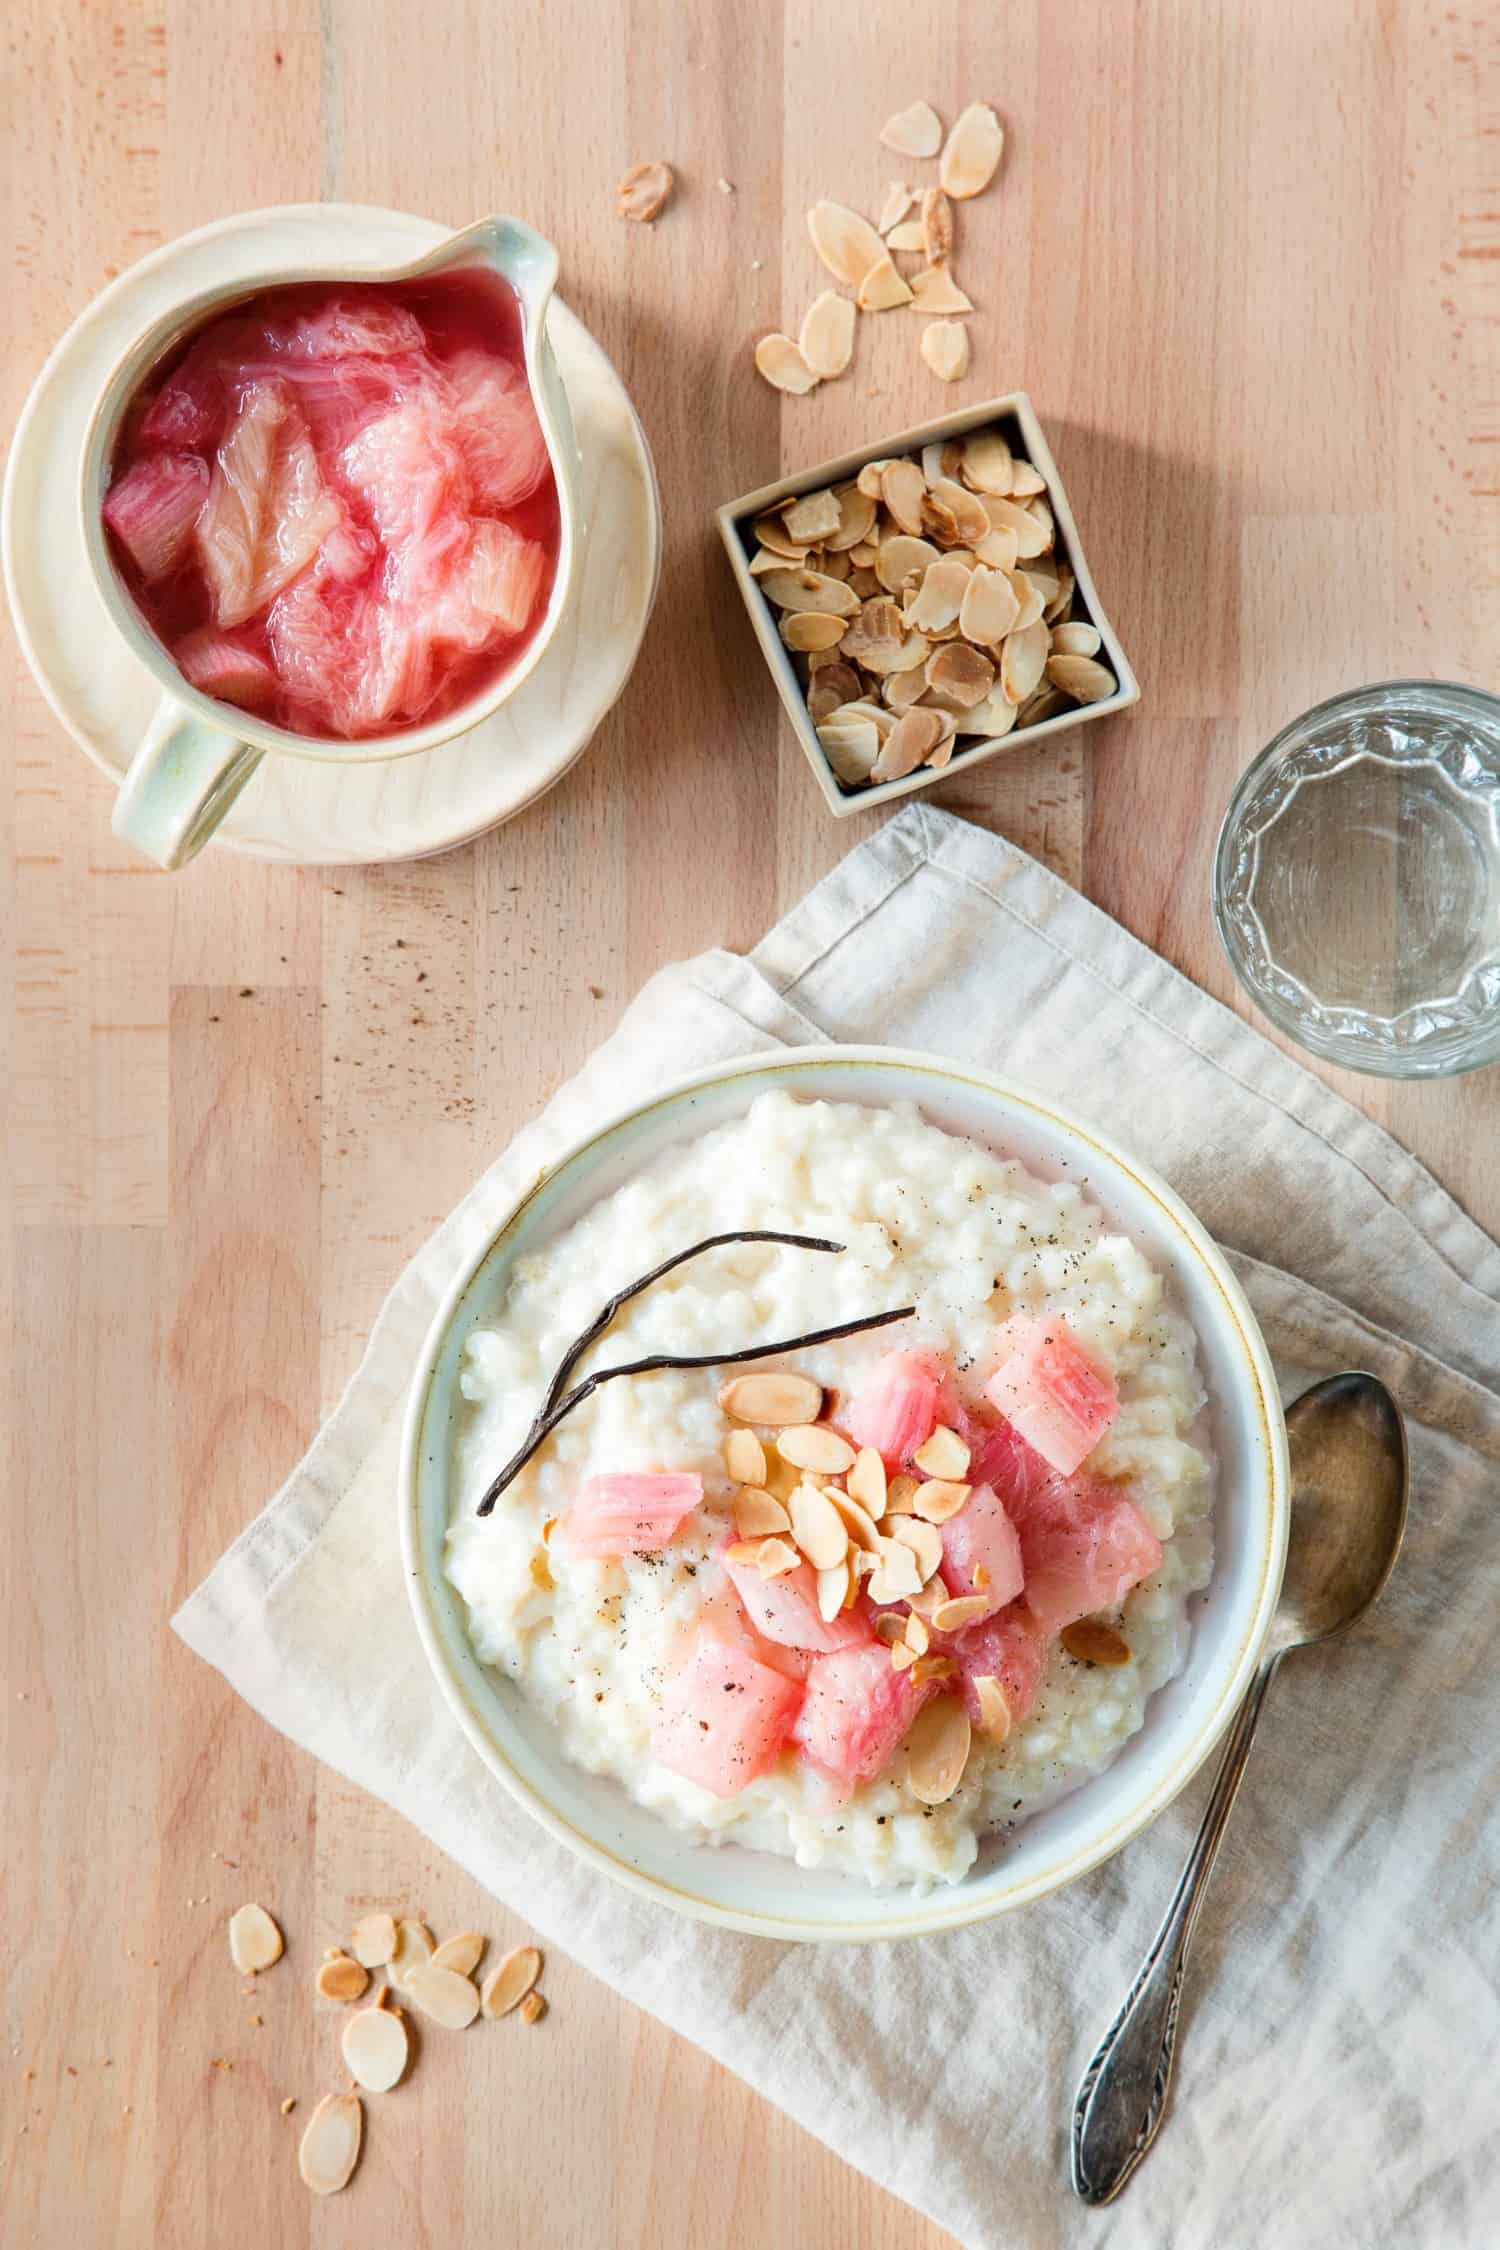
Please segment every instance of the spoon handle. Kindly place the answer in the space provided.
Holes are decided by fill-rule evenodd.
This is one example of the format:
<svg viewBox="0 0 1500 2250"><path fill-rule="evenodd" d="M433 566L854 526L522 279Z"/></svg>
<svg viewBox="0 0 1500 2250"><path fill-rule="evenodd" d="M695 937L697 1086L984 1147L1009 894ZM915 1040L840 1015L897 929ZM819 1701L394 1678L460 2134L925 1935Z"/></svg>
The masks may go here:
<svg viewBox="0 0 1500 2250"><path fill-rule="evenodd" d="M1127 1997L1084 2074L1074 2104L1072 2124L1072 2182L1076 2195L1091 2205L1107 2204L1121 2191L1152 2144L1161 2124L1173 2066L1180 1999L1187 1955L1217 1851L1237 1793L1267 1690L1279 1664L1279 1651L1263 1663L1239 1707L1204 1818L1168 1911Z"/></svg>

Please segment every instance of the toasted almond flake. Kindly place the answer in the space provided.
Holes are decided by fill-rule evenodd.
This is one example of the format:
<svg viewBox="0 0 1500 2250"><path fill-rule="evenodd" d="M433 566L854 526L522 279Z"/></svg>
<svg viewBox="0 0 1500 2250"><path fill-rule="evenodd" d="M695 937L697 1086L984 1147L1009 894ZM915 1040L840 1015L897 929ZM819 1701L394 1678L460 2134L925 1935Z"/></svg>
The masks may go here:
<svg viewBox="0 0 1500 2250"><path fill-rule="evenodd" d="M962 713L980 703L992 691L996 668L988 656L961 638L940 645L929 658L926 669L930 701L951 713Z"/></svg>
<svg viewBox="0 0 1500 2250"><path fill-rule="evenodd" d="M918 1715L907 1737L907 1781L913 1795L923 1804L936 1805L948 1801L960 1783L969 1754L972 1730L962 1698L945 1694L927 1705Z"/></svg>
<svg viewBox="0 0 1500 2250"><path fill-rule="evenodd" d="M903 220L915 201L914 190L902 183L893 181L889 185L877 222L877 231L884 237L889 237L891 231Z"/></svg>
<svg viewBox="0 0 1500 2250"><path fill-rule="evenodd" d="M821 613L783 613L780 632L785 645L799 653L836 648L844 637L844 621L839 617Z"/></svg>
<svg viewBox="0 0 1500 2250"><path fill-rule="evenodd" d="M996 429L975 431L964 439L962 445L962 474L975 491L1000 497L1008 496L1011 492L1014 463L1009 444Z"/></svg>
<svg viewBox="0 0 1500 2250"><path fill-rule="evenodd" d="M296 2108L296 2097L288 2096L283 2098L279 2106L281 2116L287 2116Z"/></svg>
<svg viewBox="0 0 1500 2250"><path fill-rule="evenodd" d="M917 1652L904 1637L892 1643L890 1649L892 1667L898 1672L910 1670L917 1662Z"/></svg>
<svg viewBox="0 0 1500 2250"><path fill-rule="evenodd" d="M898 1474L889 1480L887 1490L886 1515L910 1515L918 1484L917 1478L904 1474Z"/></svg>
<svg viewBox="0 0 1500 2250"><path fill-rule="evenodd" d="M1018 542L1016 533L1008 528L992 527L986 538L977 544L976 553L978 561L1008 574L1014 571L1018 558Z"/></svg>
<svg viewBox="0 0 1500 2250"><path fill-rule="evenodd" d="M816 252L836 279L857 291L869 269L886 257L885 246L876 230L862 216L832 201L820 201L807 212L807 225Z"/></svg>
<svg viewBox="0 0 1500 2250"><path fill-rule="evenodd" d="M893 599L877 596L865 600L858 616L846 631L844 653L850 662L857 665L890 657L899 650L904 635L900 607Z"/></svg>
<svg viewBox="0 0 1500 2250"><path fill-rule="evenodd" d="M873 567L878 555L878 543L873 539L867 537L856 542L849 550L849 559L854 568L865 567L873 573ZM872 513L872 530L874 526Z"/></svg>
<svg viewBox="0 0 1500 2250"><path fill-rule="evenodd" d="M858 286L856 300L859 309L868 312L878 312L912 302L912 290L895 266L893 259L887 253L865 273Z"/></svg>
<svg viewBox="0 0 1500 2250"><path fill-rule="evenodd" d="M958 723L960 734L996 740L1010 733L1017 725L1017 707L1007 700L1001 686L997 685L983 702L961 716Z"/></svg>
<svg viewBox="0 0 1500 2250"><path fill-rule="evenodd" d="M967 640L977 646L997 647L1014 625L1019 606L1014 588L1005 572L978 563L971 573L965 587L958 620L961 631Z"/></svg>
<svg viewBox="0 0 1500 2250"><path fill-rule="evenodd" d="M229 1948L234 1966L243 1975L253 1975L273 1965L281 1956L283 1949L282 1933L271 1915L258 1903L251 1902L238 1909L230 1919L228 1927Z"/></svg>
<svg viewBox="0 0 1500 2250"><path fill-rule="evenodd" d="M876 549L870 545L867 557L861 554L875 525L876 503L852 482L836 487L834 496L839 506L840 515L838 527L825 540L827 554L848 553L851 565L861 559L873 562Z"/></svg>
<svg viewBox="0 0 1500 2250"><path fill-rule="evenodd" d="M1073 709L1073 703L1063 690L1050 684L1045 684L1031 696L1020 710L1016 721L1017 727L1034 728Z"/></svg>
<svg viewBox="0 0 1500 2250"><path fill-rule="evenodd" d="M810 676L807 701L809 711L815 722L825 719L852 703L860 701L862 684L857 671L847 662L836 660L821 664Z"/></svg>
<svg viewBox="0 0 1500 2250"><path fill-rule="evenodd" d="M973 1584L976 1590L983 1590L989 1587L991 1580L989 1572L983 1563L979 1562L975 1564L972 1575Z"/></svg>
<svg viewBox="0 0 1500 2250"><path fill-rule="evenodd" d="M758 1560L763 1535L746 1535L731 1543L724 1551L725 1560L736 1565L754 1566Z"/></svg>
<svg viewBox="0 0 1500 2250"><path fill-rule="evenodd" d="M960 541L971 550L989 534L991 526L983 501L954 479L944 476L936 480L930 490L929 500L943 507L953 521Z"/></svg>
<svg viewBox="0 0 1500 2250"><path fill-rule="evenodd" d="M762 591L778 607L798 613L821 613L839 617L853 617L860 609L859 599L846 584L828 574L806 567L799 569L789 567L785 571L764 573L759 581Z"/></svg>
<svg viewBox="0 0 1500 2250"><path fill-rule="evenodd" d="M521 1945L509 1951L490 1973L482 1989L481 2004L484 2017L491 2019L502 2017L518 2006L536 1984L542 1969L542 1954L535 1946Z"/></svg>
<svg viewBox="0 0 1500 2250"><path fill-rule="evenodd" d="M970 574L970 567L952 555L941 557L925 570L917 593L904 612L906 624L913 629L930 634L957 623Z"/></svg>
<svg viewBox="0 0 1500 2250"><path fill-rule="evenodd" d="M617 214L636 223L650 224L658 217L670 198L674 185L674 175L671 166L659 160L650 160L633 165L622 175L617 188Z"/></svg>
<svg viewBox="0 0 1500 2250"><path fill-rule="evenodd" d="M849 1542L846 1526L827 1496L815 1485L803 1482L792 1496L789 1509L793 1536L802 1552L818 1571L830 1569L844 1560Z"/></svg>
<svg viewBox="0 0 1500 2250"><path fill-rule="evenodd" d="M873 1554L878 1553L881 1534L875 1521L852 1495L833 1486L824 1487L826 1495L844 1522L853 1546L862 1551Z"/></svg>
<svg viewBox="0 0 1500 2250"><path fill-rule="evenodd" d="M838 1432L825 1424L805 1424L787 1431L779 1447L783 1458L791 1461L798 1467L825 1475L845 1474L855 1460L855 1448Z"/></svg>
<svg viewBox="0 0 1500 2250"><path fill-rule="evenodd" d="M969 343L967 331L958 323L952 320L932 321L923 331L920 346L922 357L933 373L946 382L960 380L967 370L969 362Z"/></svg>
<svg viewBox="0 0 1500 2250"><path fill-rule="evenodd" d="M877 784L904 778L922 764L942 737L937 713L920 706L914 706L903 713L881 747L871 777Z"/></svg>
<svg viewBox="0 0 1500 2250"><path fill-rule="evenodd" d="M470 1978L428 1962L413 1969L405 1984L407 1995L423 2013L444 2028L455 2030L467 2028L479 2011L481 1993Z"/></svg>
<svg viewBox="0 0 1500 2250"><path fill-rule="evenodd" d="M943 549L955 549L962 543L958 522L951 509L930 490L923 495L922 516L924 532Z"/></svg>
<svg viewBox="0 0 1500 2250"><path fill-rule="evenodd" d="M438 1945L432 1958L432 1966L451 1970L465 1977L472 1976L482 1955L486 1941L483 1935L472 1931L453 1935Z"/></svg>
<svg viewBox="0 0 1500 2250"><path fill-rule="evenodd" d="M369 1982L369 1972L360 1962L346 1954L339 1952L321 1963L316 1978L317 1989L324 1998L343 2004L357 2000L364 1994Z"/></svg>
<svg viewBox="0 0 1500 2250"><path fill-rule="evenodd" d="M927 1622L914 1612L910 1612L907 1618L904 1636L907 1644L917 1656L926 1654L930 1645L930 1636Z"/></svg>
<svg viewBox="0 0 1500 2250"><path fill-rule="evenodd" d="M966 1504L971 1488L967 1483L946 1479L928 1479L919 1486L913 1502L914 1513L930 1523L939 1524L948 1520Z"/></svg>
<svg viewBox="0 0 1500 2250"><path fill-rule="evenodd" d="M1118 1632L1098 1619L1084 1618L1064 1627L1059 1637L1063 1647L1069 1655L1084 1663L1109 1668L1121 1667L1131 1662L1131 1651L1128 1644Z"/></svg>
<svg viewBox="0 0 1500 2250"><path fill-rule="evenodd" d="M397 1944L387 1965L393 1982L404 1990L409 1974L417 1967L429 1962L435 1949L434 1941L425 1924L415 1919L402 1919L397 1922Z"/></svg>
<svg viewBox="0 0 1500 2250"><path fill-rule="evenodd" d="M817 552L816 566L823 575L836 578L842 582L847 582L852 568L846 553L831 549L825 541Z"/></svg>
<svg viewBox="0 0 1500 2250"><path fill-rule="evenodd" d="M883 475L886 468L892 464L885 458L866 462L860 469L855 480L858 490L878 502L883 497Z"/></svg>
<svg viewBox="0 0 1500 2250"><path fill-rule="evenodd" d="M759 1487L745 1486L736 1494L734 1506L735 1523L740 1542L748 1542L787 1532L790 1527L789 1517L783 1504L768 1491Z"/></svg>
<svg viewBox="0 0 1500 2250"><path fill-rule="evenodd" d="M950 1596L949 1590L939 1571L933 1575L910 1600L910 1608L930 1623L935 1612Z"/></svg>
<svg viewBox="0 0 1500 2250"><path fill-rule="evenodd" d="M1024 499L1045 493L1045 481L1040 471L1030 462L1017 460L1014 465L1011 487L1012 498Z"/></svg>
<svg viewBox="0 0 1500 2250"><path fill-rule="evenodd" d="M943 1554L941 1535L934 1523L912 1516L904 1516L892 1525L891 1537L910 1551L915 1558L921 1581L924 1585L940 1567Z"/></svg>
<svg viewBox="0 0 1500 2250"><path fill-rule="evenodd" d="M521 2001L518 2013L521 2021L529 2027L539 2023L547 2012L548 2004L545 1998L540 1992L533 1990Z"/></svg>
<svg viewBox="0 0 1500 2250"><path fill-rule="evenodd" d="M873 1447L863 1447L858 1452L847 1478L847 1490L850 1498L862 1507L870 1518L877 1522L885 1515L887 1501L887 1478L883 1458Z"/></svg>
<svg viewBox="0 0 1500 2250"><path fill-rule="evenodd" d="M840 513L838 501L829 487L796 496L780 513L789 539L810 545L817 544L839 527Z"/></svg>
<svg viewBox="0 0 1500 2250"><path fill-rule="evenodd" d="M759 339L754 349L754 363L761 376L775 388L793 395L804 395L816 386L820 379L807 364L796 344L781 332L771 332Z"/></svg>
<svg viewBox="0 0 1500 2250"><path fill-rule="evenodd" d="M985 505L992 527L1013 532L1017 542L1017 553L1020 560L1026 561L1042 554L1051 543L1050 535L1030 509L1004 497L985 495Z"/></svg>
<svg viewBox="0 0 1500 2250"><path fill-rule="evenodd" d="M905 220L894 226L886 237L888 250L906 253L924 253L926 238L922 222L919 218L914 220Z"/></svg>
<svg viewBox="0 0 1500 2250"><path fill-rule="evenodd" d="M738 1483L753 1487L764 1486L767 1470L765 1447L751 1429L740 1427L731 1430L723 1442L723 1457L728 1475Z"/></svg>
<svg viewBox="0 0 1500 2250"><path fill-rule="evenodd" d="M881 1538L878 1549L879 1567L869 1580L870 1598L878 1605L909 1599L920 1591L922 1580L918 1559L911 1547L899 1538Z"/></svg>
<svg viewBox="0 0 1500 2250"><path fill-rule="evenodd" d="M883 699L893 711L902 711L919 701L925 692L925 672L918 667L907 671L893 674L884 681L882 688Z"/></svg>
<svg viewBox="0 0 1500 2250"><path fill-rule="evenodd" d="M761 547L774 554L784 557L786 561L800 564L805 560L809 550L806 544L793 540L787 532L781 515L773 511L755 522L754 533Z"/></svg>
<svg viewBox="0 0 1500 2250"><path fill-rule="evenodd" d="M389 1962L396 1949L397 1936L394 1918L387 1913L375 1913L363 1917L357 1922L351 1936L350 1949L355 1959L367 1968L381 1967Z"/></svg>
<svg viewBox="0 0 1500 2250"><path fill-rule="evenodd" d="M895 715L882 705L869 701L861 700L843 707L840 714L841 718L864 720L875 726L877 733L883 741L895 723ZM843 1472L833 1471L827 1473L838 1474Z"/></svg>
<svg viewBox="0 0 1500 2250"><path fill-rule="evenodd" d="M972 1682L980 1713L980 1732L989 1739L1003 1744L1010 1732L1011 1720L1009 1706L1000 1681L993 1675L978 1675Z"/></svg>
<svg viewBox="0 0 1500 2250"><path fill-rule="evenodd" d="M950 1678L956 1673L957 1667L953 1658L943 1655L933 1654L919 1658L912 1667L913 1685L919 1685L929 1680L940 1680Z"/></svg>
<svg viewBox="0 0 1500 2250"><path fill-rule="evenodd" d="M881 497L887 510L901 530L914 536L920 533L922 521L922 504L926 491L926 483L918 464L902 457L887 464L881 479Z"/></svg>
<svg viewBox="0 0 1500 2250"><path fill-rule="evenodd" d="M1018 603L1016 620L1010 631L1021 632L1040 622L1043 614L1043 603L1040 589L1027 572L1018 569L1011 574L1011 581Z"/></svg>
<svg viewBox="0 0 1500 2250"><path fill-rule="evenodd" d="M1019 706L1023 705L1041 681L1047 658L1049 635L1045 623L1039 620L1010 634L1004 645L1001 662L1001 684L1007 700Z"/></svg>
<svg viewBox="0 0 1500 2250"><path fill-rule="evenodd" d="M869 779L881 749L881 735L870 721L845 722L840 711L832 719L818 723L816 732L830 766L839 780L851 786L861 785Z"/></svg>
<svg viewBox="0 0 1500 2250"><path fill-rule="evenodd" d="M355 2094L326 2095L319 2101L307 2123L299 2147L299 2173L312 2193L326 2195L338 2192L348 2183L359 2157L363 2120L362 2104Z"/></svg>
<svg viewBox="0 0 1500 2250"><path fill-rule="evenodd" d="M805 363L818 378L837 378L847 370L853 353L855 324L855 306L849 299L832 290L825 290L813 302L804 316L799 332L798 347Z"/></svg>
<svg viewBox="0 0 1500 2250"><path fill-rule="evenodd" d="M953 251L954 232L951 203L941 187L928 187L922 193L920 205L924 249L929 269L942 268Z"/></svg>
<svg viewBox="0 0 1500 2250"><path fill-rule="evenodd" d="M342 2053L350 2073L363 2089L374 2092L388 2091L398 2083L408 2064L410 2045L405 2017L399 2009L374 2006L357 2011L345 2022L341 2036Z"/></svg>
<svg viewBox="0 0 1500 2250"><path fill-rule="evenodd" d="M1096 656L1101 644L1101 636L1097 628L1084 621L1061 621L1051 629L1051 656L1065 655L1088 658Z"/></svg>
<svg viewBox="0 0 1500 2250"><path fill-rule="evenodd" d="M984 103L970 104L956 120L943 147L939 167L939 178L944 191L958 199L969 199L980 193L990 182L1000 162L1004 143L1004 132L993 110Z"/></svg>
<svg viewBox="0 0 1500 2250"><path fill-rule="evenodd" d="M1055 519L1050 507L1044 497L1029 497L1020 504L1025 512L1039 528L1042 538L1041 553L1051 551L1055 543ZM1027 559L1022 549L1023 559Z"/></svg>
<svg viewBox="0 0 1500 2250"><path fill-rule="evenodd" d="M768 1579L786 1574L800 1566L802 1558L789 1538L773 1535L765 1538L759 1544L754 1558L756 1566L763 1578Z"/></svg>
<svg viewBox="0 0 1500 2250"><path fill-rule="evenodd" d="M831 1567L819 1569L816 1574L817 1604L820 1616L829 1623L841 1613L851 1589L852 1579L848 1559L842 1559Z"/></svg>
<svg viewBox="0 0 1500 2250"><path fill-rule="evenodd" d="M882 144L901 154L919 158L930 158L937 155L942 142L941 121L931 105L924 101L917 101L888 118L879 135Z"/></svg>
<svg viewBox="0 0 1500 2250"><path fill-rule="evenodd" d="M1024 574L1040 596L1044 604L1050 604L1059 591L1060 582L1053 559L1045 557L1031 558Z"/></svg>
<svg viewBox="0 0 1500 2250"><path fill-rule="evenodd" d="M874 1621L874 1630L878 1639L889 1647L903 1641L906 1623L901 1612L887 1609L878 1614Z"/></svg>
<svg viewBox="0 0 1500 2250"><path fill-rule="evenodd" d="M915 1464L930 1478L961 1479L966 1475L971 1459L970 1447L957 1432L939 1423L913 1457Z"/></svg>
<svg viewBox="0 0 1500 2250"><path fill-rule="evenodd" d="M1058 592L1056 598L1048 604L1045 614L1050 625L1066 618L1075 590L1075 580L1072 572L1065 563L1058 570Z"/></svg>
<svg viewBox="0 0 1500 2250"><path fill-rule="evenodd" d="M1081 703L1095 703L1105 700L1116 692L1117 683L1113 674L1106 666L1085 655L1062 653L1052 655L1047 659L1046 672L1051 682Z"/></svg>
<svg viewBox="0 0 1500 2250"><path fill-rule="evenodd" d="M951 1598L935 1611L932 1622L939 1631L946 1633L957 1633L990 1613L990 1606L981 1594Z"/></svg>

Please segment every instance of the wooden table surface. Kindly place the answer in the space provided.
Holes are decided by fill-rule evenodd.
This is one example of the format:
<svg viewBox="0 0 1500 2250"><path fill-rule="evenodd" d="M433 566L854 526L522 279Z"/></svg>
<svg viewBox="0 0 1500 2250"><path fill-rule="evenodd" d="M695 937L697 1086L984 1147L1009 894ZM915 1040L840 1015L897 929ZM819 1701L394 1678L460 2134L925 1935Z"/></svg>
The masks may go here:
<svg viewBox="0 0 1500 2250"><path fill-rule="evenodd" d="M1141 708L1046 754L1022 748L936 798L1032 849L1229 1005L1241 1007L1208 920L1210 842L1235 773L1278 722L1336 687L1409 671L1495 682L1500 464L1500 170L1493 17L1429 0L1018 0L993 6L624 5L476 8L450 0L239 0L229 7L10 0L4 70L11 245L5 428L54 338L110 276L176 233L241 208L320 197L393 204L451 221L513 208L558 240L567 295L623 371L655 449L666 515L665 580L639 665L593 750L552 797L471 849L369 872L276 869L213 851L175 879L137 865L110 839L108 790L54 723L9 638L6 1093L9 1208L0 1279L12 1346L4 1640L6 2019L0 2126L0 2239L57 2250L365 2243L937 2250L943 2238L695 2052L555 1956L543 2027L428 2049L346 2195L316 2206L297 2181L294 2145L333 2048L305 1966L368 1903L400 1901L507 1942L521 1929L402 1822L283 1743L168 1634L166 1617L306 1448L402 1262L661 962L715 943L741 948L875 822L830 822L780 718L709 525L721 498L955 403L1025 384L1052 435L1101 590L1144 684ZM821 282L802 214L822 194L870 207L907 167L876 145L883 117L919 94L943 112L991 98L1011 135L1001 184L962 214L958 269L980 306L968 379L946 392L922 369L903 315L864 325L855 377L782 401L748 373L755 334L796 321ZM1405 1090L1341 1079L1341 1089L1418 1151L1480 1222L1500 1227L1494 1075ZM225 1915L250 1895L276 1907L298 1955L246 2000L225 1959ZM613 183L631 161L663 155L678 168L678 200L651 232L616 220Z"/></svg>

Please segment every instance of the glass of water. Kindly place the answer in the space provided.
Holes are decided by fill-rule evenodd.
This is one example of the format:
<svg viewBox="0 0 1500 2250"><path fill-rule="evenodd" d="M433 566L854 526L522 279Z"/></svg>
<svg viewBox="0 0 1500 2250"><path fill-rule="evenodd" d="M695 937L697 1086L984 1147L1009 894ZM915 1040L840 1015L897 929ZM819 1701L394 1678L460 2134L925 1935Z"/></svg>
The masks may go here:
<svg viewBox="0 0 1500 2250"><path fill-rule="evenodd" d="M1349 1068L1403 1079L1450 1074L1500 1060L1500 701L1484 692L1448 683L1397 680L1335 697L1295 720L1271 741L1244 773L1227 810L1214 859L1213 906L1221 940L1242 983L1271 1020L1307 1050Z"/></svg>

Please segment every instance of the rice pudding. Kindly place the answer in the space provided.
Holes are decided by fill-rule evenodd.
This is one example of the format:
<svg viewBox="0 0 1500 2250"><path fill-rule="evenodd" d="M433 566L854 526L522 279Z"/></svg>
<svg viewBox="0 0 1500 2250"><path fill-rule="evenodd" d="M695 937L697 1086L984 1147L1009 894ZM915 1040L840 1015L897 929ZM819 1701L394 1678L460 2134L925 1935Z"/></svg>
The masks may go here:
<svg viewBox="0 0 1500 2250"><path fill-rule="evenodd" d="M1184 1663L1190 1598L1211 1573L1213 1474L1193 1332L1140 1248L1110 1227L1081 1182L1050 1178L928 1123L915 1107L865 1108L768 1092L732 1122L654 1164L516 1269L499 1323L468 1338L446 1573L463 1598L474 1649L550 1716L564 1753L702 1842L735 1841L892 1885L957 1881L989 1831L1005 1828L1101 1770L1142 1723L1148 1697ZM607 1383L561 1420L483 1516L479 1503L526 1436L560 1366L607 1299L667 1257L733 1230L773 1230L842 1243L838 1253L774 1243L730 1243L685 1262L630 1301L569 1377L648 1357L707 1358L912 1307L901 1323L740 1364L654 1371Z"/></svg>

